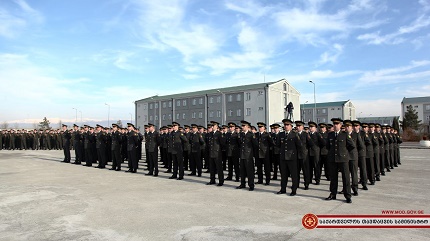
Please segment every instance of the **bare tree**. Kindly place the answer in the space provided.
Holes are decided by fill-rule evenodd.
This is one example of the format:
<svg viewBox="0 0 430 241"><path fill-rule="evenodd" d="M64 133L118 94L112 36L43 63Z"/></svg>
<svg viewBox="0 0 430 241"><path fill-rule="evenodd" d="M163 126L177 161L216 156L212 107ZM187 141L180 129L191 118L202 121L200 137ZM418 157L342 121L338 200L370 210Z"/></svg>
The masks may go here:
<svg viewBox="0 0 430 241"><path fill-rule="evenodd" d="M5 121L0 125L0 129L8 129L9 127L9 125L7 121Z"/></svg>

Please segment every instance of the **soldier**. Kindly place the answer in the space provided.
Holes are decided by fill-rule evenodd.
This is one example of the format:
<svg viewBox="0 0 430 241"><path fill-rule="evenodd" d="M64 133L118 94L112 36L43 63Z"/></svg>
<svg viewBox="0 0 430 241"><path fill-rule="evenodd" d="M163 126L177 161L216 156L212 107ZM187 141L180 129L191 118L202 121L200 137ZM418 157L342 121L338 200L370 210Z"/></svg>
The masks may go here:
<svg viewBox="0 0 430 241"><path fill-rule="evenodd" d="M292 130L292 126L293 122L289 119L283 119L282 121L284 125L284 132L280 133L276 144L280 150L280 159L281 181L281 189L275 194L285 194L288 181L288 177L291 176L292 184L290 196L295 196L299 183L299 171L297 170L298 164L298 154L302 148L302 143L298 134Z"/></svg>
<svg viewBox="0 0 430 241"><path fill-rule="evenodd" d="M158 171L159 173L158 166L158 147L160 144L160 137L159 133L155 130L154 124L148 123L148 132L146 135L146 140L145 145L147 149L148 152L147 157L149 158L148 162L149 166L149 171L146 175L152 175L156 177L158 176Z"/></svg>
<svg viewBox="0 0 430 241"><path fill-rule="evenodd" d="M164 173L171 173L172 171L172 151L173 145L171 135L172 137L173 127L172 125L167 125L168 131L166 138L167 138L167 171Z"/></svg>
<svg viewBox="0 0 430 241"><path fill-rule="evenodd" d="M148 125L144 125L144 131L143 135L145 142L145 161L147 168L145 168L145 170L148 169L149 171L149 153L147 139L149 130L149 126Z"/></svg>
<svg viewBox="0 0 430 241"><path fill-rule="evenodd" d="M227 153L227 146L223 144L221 154L221 158L222 162L223 170L227 170L227 158L228 160ZM226 125L222 125L222 129L220 130L222 134L222 137L225 138L225 135L228 131L228 126Z"/></svg>
<svg viewBox="0 0 430 241"><path fill-rule="evenodd" d="M233 173L234 171L236 183L237 182L239 182L240 175L239 160L239 144L238 139L239 135L235 132L236 127L236 123L230 122L228 124L229 129L225 135L226 148L226 152L228 161L228 175L226 179L227 180L232 180L233 178Z"/></svg>
<svg viewBox="0 0 430 241"><path fill-rule="evenodd" d="M363 126L363 130L366 134L368 137L369 141L367 144L365 141L366 149L366 162L367 174L367 178L370 183L370 185L374 185L375 183L375 170L374 166L375 162L374 160L375 156L374 151L378 145L378 141L376 137L372 131L371 132L372 127L374 130L374 124L372 123L366 124L368 123L363 123L362 126Z"/></svg>
<svg viewBox="0 0 430 241"><path fill-rule="evenodd" d="M106 149L106 134L103 130L103 128L102 126L97 124L96 127L96 145L98 161L98 166L94 167L96 168L100 168L101 169L105 168L106 162L107 162Z"/></svg>
<svg viewBox="0 0 430 241"><path fill-rule="evenodd" d="M195 123L191 125L192 130L190 133L189 139L190 149L190 169L191 173L187 175L194 176L196 175L196 169L198 177L201 177L202 171L202 165L203 165L201 157L201 151L205 144L204 139L201 133L198 132L198 127Z"/></svg>
<svg viewBox="0 0 430 241"><path fill-rule="evenodd" d="M92 162L93 158L91 149L90 144L90 139L95 137L91 133L90 129L92 128L87 125L83 126L85 127L83 135L84 141L84 153L86 164L83 165L86 166L92 166Z"/></svg>
<svg viewBox="0 0 430 241"><path fill-rule="evenodd" d="M397 167L399 166L397 165L401 165L400 159L400 155L399 146L402 142L402 138L401 137L398 133L398 130L394 129L394 134L397 140L396 142L397 144L395 148L395 155L394 166Z"/></svg>
<svg viewBox="0 0 430 241"><path fill-rule="evenodd" d="M278 169L280 162L279 164L280 158L280 149L278 145L275 144L279 141L278 140L280 131L280 125L276 123L275 123L270 126L272 131L271 136L272 139L274 144L272 147L271 163L273 164L273 176L272 180L277 180Z"/></svg>
<svg viewBox="0 0 430 241"><path fill-rule="evenodd" d="M207 144L208 148L208 155L210 163L209 162L210 178L210 182L206 183L209 185L215 184L215 176L217 171L218 177L218 182L217 186L222 186L224 182L224 176L223 171L221 151L224 144L224 138L222 137L222 133L218 130L219 126L219 123L215 121L211 121L213 131L207 134L208 140Z"/></svg>
<svg viewBox="0 0 430 241"><path fill-rule="evenodd" d="M183 156L184 160L184 170L188 170L189 156L190 150L190 146L189 142L188 142L184 144ZM188 140L189 140L190 134L190 126L188 125L184 125L184 134L187 139Z"/></svg>
<svg viewBox="0 0 430 241"><path fill-rule="evenodd" d="M253 157L254 149L258 147L258 144L254 134L250 130L250 123L246 121L241 121L242 131L239 135L238 139L239 143L240 161L241 185L235 189L241 189L246 187L246 178L248 178L249 191L253 191L255 186L254 181L254 175L255 170Z"/></svg>
<svg viewBox="0 0 430 241"><path fill-rule="evenodd" d="M201 153L200 157L203 165L203 160L204 160L206 164L207 160L206 157L206 149L207 147L206 142L206 138L205 127L201 125L197 127L199 132L202 136L205 143L201 147ZM203 167L204 168L205 168L204 164Z"/></svg>
<svg viewBox="0 0 430 241"><path fill-rule="evenodd" d="M274 144L272 139L270 135L266 130L266 124L262 122L257 123L258 128L258 132L256 134L258 144L258 148L256 154L256 164L257 168L258 180L257 184L263 184L263 166L264 164L265 186L270 184L271 175L270 154L270 149Z"/></svg>
<svg viewBox="0 0 430 241"><path fill-rule="evenodd" d="M135 132L135 128L133 124L131 123L127 123L128 132L127 135L127 143L128 161L128 165L129 169L125 172L137 173L138 163L136 152L138 148L139 137L137 132Z"/></svg>
<svg viewBox="0 0 430 241"><path fill-rule="evenodd" d="M358 196L358 157L359 153L363 148L364 144L358 132L353 131L352 122L349 120L345 120L344 123L346 130L347 134L350 136L355 147L354 149L349 150L349 171L351 176L352 182L351 189L352 187L353 194L351 195Z"/></svg>
<svg viewBox="0 0 430 241"><path fill-rule="evenodd" d="M111 125L113 129L111 135L111 150L112 162L112 166L109 170L121 171L121 144L122 138L121 134L118 129L120 127L115 123Z"/></svg>
<svg viewBox="0 0 430 241"><path fill-rule="evenodd" d="M387 171L390 172L390 169L394 169L394 147L396 142L396 138L394 138L394 137L391 130L392 130L392 127L390 126L387 127L387 132L389 139L390 142L389 147L389 159L387 165Z"/></svg>
<svg viewBox="0 0 430 241"><path fill-rule="evenodd" d="M63 162L68 163L70 163L71 158L70 153L70 143L71 137L72 137L70 133L67 129L67 125L62 124L63 136L63 145L64 157L65 155Z"/></svg>
<svg viewBox="0 0 430 241"><path fill-rule="evenodd" d="M168 127L164 126L160 128L160 147L161 161L163 165L164 168L167 168L167 128Z"/></svg>
<svg viewBox="0 0 430 241"><path fill-rule="evenodd" d="M188 141L184 134L183 133L179 131L179 123L175 122L172 122L172 126L173 130L170 135L172 147L172 153L173 171L173 175L168 179L173 179L182 180L184 176L183 154L184 146ZM179 178L178 175L178 171L179 173Z"/></svg>
<svg viewBox="0 0 430 241"><path fill-rule="evenodd" d="M314 122L308 122L309 128L309 134L312 142L312 146L309 150L309 168L310 166L309 174L312 181L312 176L315 175L315 184L318 185L320 184L321 175L320 168L320 154L321 148L325 146L326 145L326 141L325 140L319 132L317 132L317 124Z"/></svg>
<svg viewBox="0 0 430 241"><path fill-rule="evenodd" d="M391 170L389 168L389 164L390 154L389 150L391 141L388 133L387 132L387 126L381 126L381 135L383 136L384 140L384 154L382 158L383 158L381 166L384 166L382 167L381 168L381 175L385 176L385 168L387 168L387 172L391 172Z"/></svg>
<svg viewBox="0 0 430 241"><path fill-rule="evenodd" d="M351 137L348 133L341 131L341 124L342 120L338 118L332 118L331 120L334 126L334 131L329 133L327 143L326 141L327 148L329 151L328 158L329 166L331 167L330 174L331 174L330 181L330 195L325 200L335 200L337 192L338 186L338 170L342 173L343 193L347 203L352 203L351 196L351 192L349 168L348 164L349 160L349 156L348 152L355 148L354 143Z"/></svg>
<svg viewBox="0 0 430 241"><path fill-rule="evenodd" d="M381 157L383 161L384 149L384 139L381 134L380 131L380 124L375 124L373 129L372 130L373 135L375 136L378 141L378 145L375 146L379 149L376 152L375 147L374 145L374 155L375 155L374 159L375 165L374 164L376 181L380 181L380 177L381 173L383 170L380 164L381 162Z"/></svg>
<svg viewBox="0 0 430 241"><path fill-rule="evenodd" d="M358 151L358 167L360 170L360 182L363 188L363 190L368 190L367 185L367 175L366 158L367 148L370 144L370 140L367 134L367 133L360 129L361 122L357 121L352 121L354 132L361 138L362 144L361 142L362 146Z"/></svg>
<svg viewBox="0 0 430 241"><path fill-rule="evenodd" d="M206 143L205 147L204 160L205 160L204 164L204 168L208 170L205 171L205 173L210 173L210 165L209 148L209 143L210 133L212 133L213 129L213 125L210 123L207 124L207 128L204 138L205 136L205 143Z"/></svg>
<svg viewBox="0 0 430 241"><path fill-rule="evenodd" d="M299 179L300 182L300 171L302 170L303 174L304 184L304 189L307 190L309 189L309 185L311 182L310 170L309 163L309 158L308 153L313 144L308 133L304 131L304 122L300 121L295 121L296 126L298 134L302 144L300 150L298 150L298 166L297 170Z"/></svg>
<svg viewBox="0 0 430 241"><path fill-rule="evenodd" d="M73 133L72 131L73 139L73 145L75 149L75 162L71 163L74 164L81 164L82 158L81 152L82 153L80 146L81 148L81 134L79 131L79 125L78 127L75 123L73 126Z"/></svg>
<svg viewBox="0 0 430 241"><path fill-rule="evenodd" d="M320 173L322 176L322 171L324 166L324 175L327 180L331 180L328 178L330 177L329 172L329 168L327 162L327 157L328 151L326 147L326 145L324 145L324 146L320 148ZM322 137L326 142L327 140L328 134L327 129L327 125L324 123L320 123L319 125L320 133Z"/></svg>

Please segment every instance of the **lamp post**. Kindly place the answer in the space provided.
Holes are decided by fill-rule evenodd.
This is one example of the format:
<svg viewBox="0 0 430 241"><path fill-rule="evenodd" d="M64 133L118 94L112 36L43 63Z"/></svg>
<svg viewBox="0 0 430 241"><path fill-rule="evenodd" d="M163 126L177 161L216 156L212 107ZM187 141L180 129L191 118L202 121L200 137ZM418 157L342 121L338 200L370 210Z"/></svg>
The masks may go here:
<svg viewBox="0 0 430 241"><path fill-rule="evenodd" d="M110 125L110 105L106 103L104 104L108 106L108 128Z"/></svg>
<svg viewBox="0 0 430 241"><path fill-rule="evenodd" d="M83 124L82 117L82 111L78 111L80 112L80 116L81 126Z"/></svg>
<svg viewBox="0 0 430 241"><path fill-rule="evenodd" d="M130 116L130 123L134 124L133 123L132 118L132 114L130 113L129 112Z"/></svg>
<svg viewBox="0 0 430 241"><path fill-rule="evenodd" d="M75 108L71 108L75 110L75 122L77 122L77 109Z"/></svg>
<svg viewBox="0 0 430 241"><path fill-rule="evenodd" d="M308 81L314 85L314 110L313 117L313 121L316 121L316 90L315 92L316 86L315 84L312 80Z"/></svg>

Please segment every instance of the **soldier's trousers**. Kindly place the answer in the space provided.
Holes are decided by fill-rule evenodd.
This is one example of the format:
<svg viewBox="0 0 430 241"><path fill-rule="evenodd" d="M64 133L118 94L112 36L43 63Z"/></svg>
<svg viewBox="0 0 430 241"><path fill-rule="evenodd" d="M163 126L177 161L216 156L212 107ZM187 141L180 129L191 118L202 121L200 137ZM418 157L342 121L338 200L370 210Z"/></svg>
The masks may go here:
<svg viewBox="0 0 430 241"><path fill-rule="evenodd" d="M264 166L264 170L265 182L266 184L270 184L271 174L271 169L270 160L268 155L265 156L267 157L262 158L258 158L258 160L256 164L257 168L258 182L261 183L263 182L263 164Z"/></svg>
<svg viewBox="0 0 430 241"><path fill-rule="evenodd" d="M69 145L66 145L63 147L64 157L65 155L64 162L70 162L71 158Z"/></svg>
<svg viewBox="0 0 430 241"><path fill-rule="evenodd" d="M233 172L234 172L236 180L239 180L240 176L239 158L235 155L234 154L231 156L227 157L228 159L228 177L231 178L233 177Z"/></svg>
<svg viewBox="0 0 430 241"><path fill-rule="evenodd" d="M279 166L280 164L279 165L280 154L273 154L272 157L271 161L273 164L273 178L274 180L277 179Z"/></svg>
<svg viewBox="0 0 430 241"><path fill-rule="evenodd" d="M358 191L358 160L349 160L348 164L349 168L349 174L350 172L352 182L351 187L354 192Z"/></svg>
<svg viewBox="0 0 430 241"><path fill-rule="evenodd" d="M319 160L319 156L309 156L309 169L310 181L312 181L312 178L314 175L316 183L317 182L319 182L321 178L320 165Z"/></svg>
<svg viewBox="0 0 430 241"><path fill-rule="evenodd" d="M179 178L183 178L184 174L183 152L178 152L177 154L173 154L172 152L173 170L173 177L178 177L178 170L179 172Z"/></svg>
<svg viewBox="0 0 430 241"><path fill-rule="evenodd" d="M171 152L167 152L167 167L168 171L171 171L172 169L172 154Z"/></svg>
<svg viewBox="0 0 430 241"><path fill-rule="evenodd" d="M389 164L390 168L392 168L393 170L394 166L395 152L394 148L392 149L390 149L390 160Z"/></svg>
<svg viewBox="0 0 430 241"><path fill-rule="evenodd" d="M215 177L216 173L218 174L218 178L219 184L223 184L224 182L224 177L222 163L221 153L219 153L218 157L210 157L209 170L210 168L210 182L215 182Z"/></svg>
<svg viewBox="0 0 430 241"><path fill-rule="evenodd" d="M360 156L362 157L359 157L358 166L360 170L360 182L363 187L366 186L367 186L367 178L368 180L367 171L367 165L366 158L364 156Z"/></svg>
<svg viewBox="0 0 430 241"><path fill-rule="evenodd" d="M327 155L321 155L320 158L320 166L319 164L320 169L320 173L322 176L322 171L324 166L324 177L325 175L326 179L329 179L330 174L329 173L329 168L327 162Z"/></svg>
<svg viewBox="0 0 430 241"><path fill-rule="evenodd" d="M99 162L98 167L100 167L104 168L107 162L106 151L106 149L102 147L98 148L97 149L98 160Z"/></svg>
<svg viewBox="0 0 430 241"><path fill-rule="evenodd" d="M223 170L227 170L227 161L228 159L227 152L225 151L220 152L222 153L221 158L222 156L222 162Z"/></svg>
<svg viewBox="0 0 430 241"><path fill-rule="evenodd" d="M379 178L380 176L380 157L379 152L375 152L374 154L373 163L374 161L374 166L375 176Z"/></svg>
<svg viewBox="0 0 430 241"><path fill-rule="evenodd" d="M190 155L190 170L192 174L196 174L196 172L197 170L197 174L200 175L202 174L202 168L203 164L201 156L201 152L199 151L195 152L191 152Z"/></svg>
<svg viewBox="0 0 430 241"><path fill-rule="evenodd" d="M300 172L302 169L303 173L303 177L305 186L308 186L311 182L311 177L309 171L310 170L309 166L309 162L308 157L305 157L305 159L298 159L298 166L297 171L300 181Z"/></svg>
<svg viewBox="0 0 430 241"><path fill-rule="evenodd" d="M351 198L351 189L350 178L349 167L348 162L332 162L328 165L331 167L330 172L331 176L330 177L330 190L331 196L336 196L336 195L338 191L338 171L339 169L342 175L342 179L344 196L346 198Z"/></svg>
<svg viewBox="0 0 430 241"><path fill-rule="evenodd" d="M280 160L281 181L281 192L286 192L286 188L288 183L288 177L291 176L292 182L292 190L294 193L297 189L299 185L299 173L297 170L297 166L298 162L296 161L288 160Z"/></svg>
<svg viewBox="0 0 430 241"><path fill-rule="evenodd" d="M241 182L241 186L245 187L246 185L246 178L248 178L248 185L250 188L254 188L255 187L254 178L255 173L254 162L252 156L250 158L246 159L240 159L240 164Z"/></svg>
<svg viewBox="0 0 430 241"><path fill-rule="evenodd" d="M185 170L188 170L189 162L189 158L190 160L189 155L189 151L183 151L183 156L184 162L183 162L184 164L183 165Z"/></svg>
<svg viewBox="0 0 430 241"><path fill-rule="evenodd" d="M121 169L121 161L122 163L120 152L120 147L118 146L113 149L115 150L111 150L112 162L112 168L115 169Z"/></svg>
<svg viewBox="0 0 430 241"><path fill-rule="evenodd" d="M379 168L380 174L383 174L381 175L385 174L385 160L386 156L385 156L386 154L385 149L381 154L380 152L379 163Z"/></svg>
<svg viewBox="0 0 430 241"><path fill-rule="evenodd" d="M128 150L128 166L130 170L135 171L137 170L138 166L138 161L136 152L136 148L132 148L132 150Z"/></svg>
<svg viewBox="0 0 430 241"><path fill-rule="evenodd" d="M374 162L373 157L369 158L366 158L367 177L368 180L372 183L376 182L375 181L375 175Z"/></svg>
<svg viewBox="0 0 430 241"><path fill-rule="evenodd" d="M90 148L83 149L85 150L85 155L86 165L88 166L92 166L93 160L94 159L92 151Z"/></svg>
<svg viewBox="0 0 430 241"><path fill-rule="evenodd" d="M161 160L164 167L167 167L167 148L160 148Z"/></svg>
<svg viewBox="0 0 430 241"><path fill-rule="evenodd" d="M159 170L158 169L158 152L156 151L152 152L148 152L147 157L149 158L148 163L149 167L148 165L149 174L154 175L158 175Z"/></svg>

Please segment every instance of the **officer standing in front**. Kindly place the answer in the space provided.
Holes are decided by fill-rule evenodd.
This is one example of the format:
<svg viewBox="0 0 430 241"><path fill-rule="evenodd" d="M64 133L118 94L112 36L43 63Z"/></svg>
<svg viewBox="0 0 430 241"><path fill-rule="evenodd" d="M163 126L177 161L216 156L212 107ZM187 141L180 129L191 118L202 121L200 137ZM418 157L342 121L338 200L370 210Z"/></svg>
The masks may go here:
<svg viewBox="0 0 430 241"><path fill-rule="evenodd" d="M222 133L218 130L219 126L219 122L212 121L213 131L209 133L208 144L209 149L208 150L209 159L210 181L207 185L215 184L215 176L217 171L218 177L218 182L217 186L222 186L224 182L224 178L222 160L222 147L224 144L224 138L222 137Z"/></svg>
<svg viewBox="0 0 430 241"><path fill-rule="evenodd" d="M127 123L128 132L127 135L127 144L128 164L129 170L125 171L127 172L136 173L137 171L138 166L137 151L139 143L139 136L135 129L134 125L131 123Z"/></svg>
<svg viewBox="0 0 430 241"><path fill-rule="evenodd" d="M70 153L70 145L71 135L69 131L67 129L67 125L62 124L63 136L63 147L64 157L65 155L63 162L68 163L70 163L71 158Z"/></svg>
<svg viewBox="0 0 430 241"><path fill-rule="evenodd" d="M235 189L241 189L246 187L246 178L248 178L249 191L253 191L255 186L254 180L255 174L254 161L253 156L254 158L254 149L258 148L258 143L253 132L250 131L251 125L248 121L241 121L242 131L239 135L238 142L239 142L240 160L241 185Z"/></svg>

